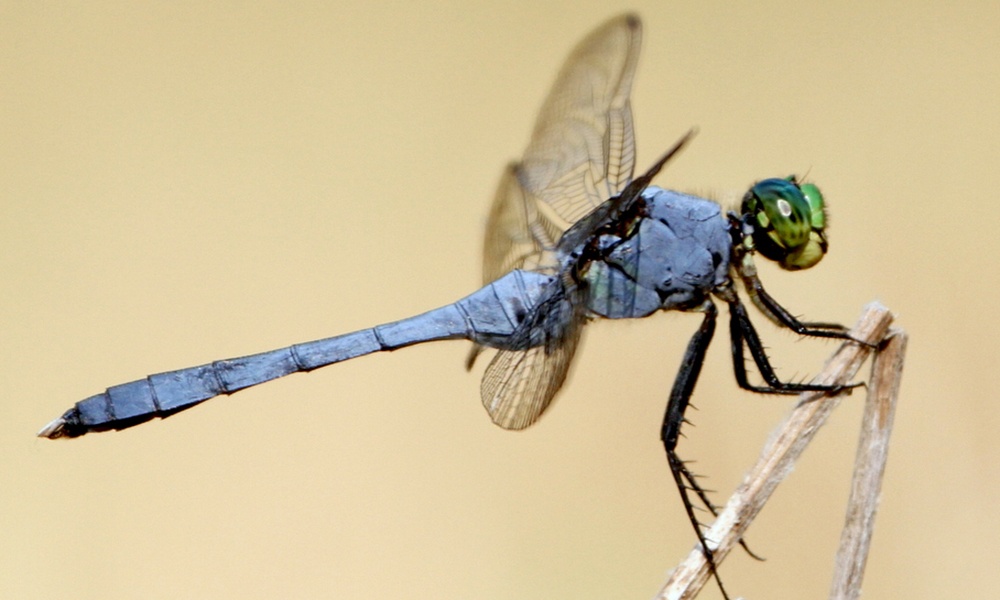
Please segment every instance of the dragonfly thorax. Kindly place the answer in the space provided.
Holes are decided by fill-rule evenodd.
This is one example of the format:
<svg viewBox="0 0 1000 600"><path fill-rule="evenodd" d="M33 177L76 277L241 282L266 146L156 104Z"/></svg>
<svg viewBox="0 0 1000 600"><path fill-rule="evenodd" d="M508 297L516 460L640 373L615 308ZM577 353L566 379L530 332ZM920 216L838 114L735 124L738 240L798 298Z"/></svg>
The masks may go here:
<svg viewBox="0 0 1000 600"><path fill-rule="evenodd" d="M583 276L589 286L588 308L598 315L608 318L642 318L658 310L683 309L698 306L715 287L725 282L728 276L731 242L727 223L718 204L701 198L649 186L643 193L645 211L639 221L626 232L601 234L596 242L600 258L590 263Z"/></svg>

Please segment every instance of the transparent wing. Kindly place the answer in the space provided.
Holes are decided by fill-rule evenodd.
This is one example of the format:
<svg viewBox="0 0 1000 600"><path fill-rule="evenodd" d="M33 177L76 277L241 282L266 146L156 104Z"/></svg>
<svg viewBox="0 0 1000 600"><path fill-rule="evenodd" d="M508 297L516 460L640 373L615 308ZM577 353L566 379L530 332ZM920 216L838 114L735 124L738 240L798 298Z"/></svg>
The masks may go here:
<svg viewBox="0 0 1000 600"><path fill-rule="evenodd" d="M635 15L624 15L609 21L588 36L575 48L566 61L541 109L529 144L523 156L519 179L526 192L551 207L560 218L571 224L604 201L617 194L632 177L635 161L634 131L629 97L641 43L641 23Z"/></svg>
<svg viewBox="0 0 1000 600"><path fill-rule="evenodd" d="M490 212L484 255L484 281L491 281L515 268L536 270L555 269L556 263L552 250L561 233L599 204L617 194L631 180L635 162L635 144L629 96L641 42L641 24L635 15L624 15L608 21L582 41L568 57L541 109L531 139L520 164L511 165L505 170Z"/></svg>
<svg viewBox="0 0 1000 600"><path fill-rule="evenodd" d="M485 239L483 273L484 284L493 281L514 269L536 270L555 270L557 263L554 252L556 241L561 233L557 225L538 212L536 202L528 200L528 196L518 180L519 165L510 164L504 172L490 211Z"/></svg>
<svg viewBox="0 0 1000 600"><path fill-rule="evenodd" d="M550 404L552 399L564 382L585 322L582 299L558 294L538 307L531 316L523 321L515 333L511 349L500 350L487 367L481 385L482 401L493 422L503 428L515 430L526 428L537 420Z"/></svg>
<svg viewBox="0 0 1000 600"><path fill-rule="evenodd" d="M491 281L516 268L554 271L558 266L556 250L559 237L578 220L620 192L631 181L635 164L634 132L629 97L641 43L641 24L635 15L624 15L606 22L577 45L566 60L541 109L521 163L508 166L503 175L490 212L484 249L484 281ZM539 419L565 380L585 319L585 297L575 288L554 295L523 320L507 349L500 349L487 368L481 384L482 400L494 423L506 429L523 429ZM475 347L466 364L470 366L481 349Z"/></svg>

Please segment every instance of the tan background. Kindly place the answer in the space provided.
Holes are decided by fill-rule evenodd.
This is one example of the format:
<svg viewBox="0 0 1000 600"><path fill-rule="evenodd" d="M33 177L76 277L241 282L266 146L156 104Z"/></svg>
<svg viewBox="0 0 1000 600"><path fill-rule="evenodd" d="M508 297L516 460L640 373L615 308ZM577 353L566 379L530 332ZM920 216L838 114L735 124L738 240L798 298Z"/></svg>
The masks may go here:
<svg viewBox="0 0 1000 600"><path fill-rule="evenodd" d="M276 382L137 429L61 443L34 439L33 432L77 400L139 376L339 333L410 315L456 299L477 287L482 223L502 165L522 150L544 93L571 45L606 18L631 8L643 15L646 36L634 96L640 168L695 124L702 133L658 180L661 185L708 191L740 190L757 178L805 172L822 186L833 208L832 251L819 268L799 275L764 269L768 289L798 314L852 323L865 303L877 298L896 311L912 338L882 506L866 583L866 598L992 597L1000 585L1000 505L997 381L997 191L1000 187L1000 10L995 2L767 3L705 6L698 2L371 3L233 5L74 3L71 8L7 2L0 6L0 281L0 357L0 595L4 598L647 598L694 543L667 472L657 433L665 398L696 317L673 314L590 327L569 385L543 423L519 435L492 427L478 402L478 375L463 372L466 343L443 343L364 359ZM736 553L722 569L731 591L754 599L824 597L843 512L862 399L846 402L753 527L749 539L766 564ZM727 495L792 401L738 392L722 335L711 350L682 452ZM834 345L796 339L759 321L783 376L813 373Z"/></svg>

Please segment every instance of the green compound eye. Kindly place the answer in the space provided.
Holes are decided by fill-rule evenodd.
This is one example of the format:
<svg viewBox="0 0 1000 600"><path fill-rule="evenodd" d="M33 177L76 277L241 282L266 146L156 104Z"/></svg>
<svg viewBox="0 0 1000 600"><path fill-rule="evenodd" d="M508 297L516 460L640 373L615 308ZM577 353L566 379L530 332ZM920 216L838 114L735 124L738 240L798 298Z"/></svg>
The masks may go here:
<svg viewBox="0 0 1000 600"><path fill-rule="evenodd" d="M763 180L754 185L743 198L742 213L750 216L750 223L754 226L753 241L755 249L767 258L776 262L785 269L794 270L809 268L819 262L827 250L827 242L824 231L826 219L824 201L820 190L813 184L799 184L793 176L784 179L776 178Z"/></svg>

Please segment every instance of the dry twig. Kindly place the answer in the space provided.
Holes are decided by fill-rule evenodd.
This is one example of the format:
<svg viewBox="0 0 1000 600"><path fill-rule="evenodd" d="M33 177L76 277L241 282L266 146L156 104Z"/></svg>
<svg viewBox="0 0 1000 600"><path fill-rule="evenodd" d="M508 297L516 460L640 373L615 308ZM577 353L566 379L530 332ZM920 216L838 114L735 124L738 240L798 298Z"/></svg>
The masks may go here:
<svg viewBox="0 0 1000 600"><path fill-rule="evenodd" d="M872 367L872 373L855 463L849 503L836 560L830 600L855 600L860 597L861 585L881 489L881 484L888 453L888 443L892 428L904 359L907 337L903 331L892 331L876 355Z"/></svg>

